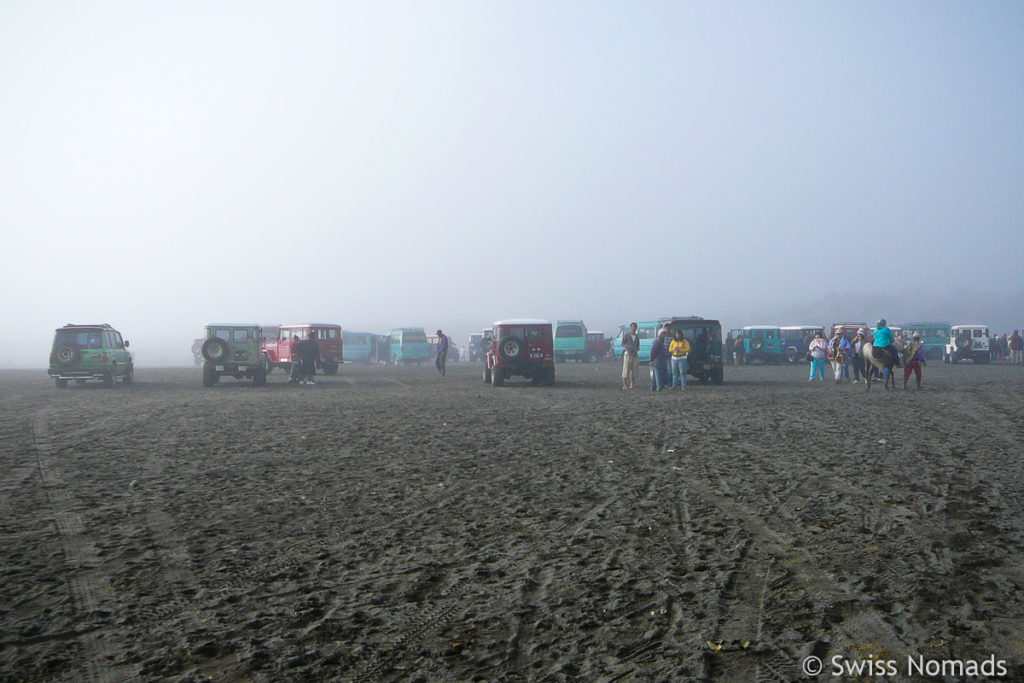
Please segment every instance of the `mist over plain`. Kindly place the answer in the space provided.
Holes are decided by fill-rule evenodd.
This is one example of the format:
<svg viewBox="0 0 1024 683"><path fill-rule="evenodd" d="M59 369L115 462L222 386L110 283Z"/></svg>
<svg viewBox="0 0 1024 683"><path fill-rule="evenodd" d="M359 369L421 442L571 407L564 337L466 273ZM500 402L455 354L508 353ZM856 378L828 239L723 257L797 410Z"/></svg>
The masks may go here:
<svg viewBox="0 0 1024 683"><path fill-rule="evenodd" d="M630 7L576 3L547 7L508 3L363 6L315 2L294 7L185 3L163 8L121 3L60 8L11 4L0 10L0 213L7 243L0 253L0 310L19 340L0 361L2 367L43 367L55 328L67 323L110 322L130 340L139 366L190 364L189 347L206 322L336 322L351 330L381 332L397 326L441 327L463 346L467 334L503 317L576 318L611 336L628 321L689 314L720 318L725 328L761 323L826 324L839 319L932 319L989 324L995 334L1024 327L1019 255L1024 252L1024 74L1024 9L1015 5L835 5L734 3L711 7L648 3Z"/></svg>

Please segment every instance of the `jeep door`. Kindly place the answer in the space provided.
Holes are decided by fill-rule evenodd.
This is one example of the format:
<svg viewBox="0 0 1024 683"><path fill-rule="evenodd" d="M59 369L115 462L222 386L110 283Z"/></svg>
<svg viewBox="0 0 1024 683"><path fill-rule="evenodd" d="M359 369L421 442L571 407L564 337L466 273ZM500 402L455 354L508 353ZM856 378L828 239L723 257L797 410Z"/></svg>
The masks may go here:
<svg viewBox="0 0 1024 683"><path fill-rule="evenodd" d="M340 363L343 357L341 332L338 328L321 328L316 330L318 342L322 362L335 363Z"/></svg>
<svg viewBox="0 0 1024 683"><path fill-rule="evenodd" d="M125 343L120 333L116 331L111 331L110 334L112 343L113 357L117 364L118 368L126 368L132 363L131 354L127 350Z"/></svg>

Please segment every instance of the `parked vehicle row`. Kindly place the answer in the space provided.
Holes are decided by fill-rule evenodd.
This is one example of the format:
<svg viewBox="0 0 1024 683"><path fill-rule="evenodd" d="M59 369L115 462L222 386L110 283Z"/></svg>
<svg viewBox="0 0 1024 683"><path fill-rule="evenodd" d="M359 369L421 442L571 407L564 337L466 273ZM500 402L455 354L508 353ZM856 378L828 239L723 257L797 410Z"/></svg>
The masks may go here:
<svg viewBox="0 0 1024 683"><path fill-rule="evenodd" d="M206 326L204 338L195 340L193 351L202 362L203 386L212 386L225 376L250 380L261 386L274 368L292 369L296 341L315 340L319 348L321 369L327 375L335 375L344 361L359 362L423 363L436 351L437 338L428 337L422 328L396 328L386 335L343 331L340 325L328 323L276 325L213 323ZM484 380L498 387L517 375L546 386L555 383L555 363L571 359L594 362L604 354L621 360L624 325L612 341L597 331L588 331L582 321L558 321L555 325L540 319L497 320L491 327L470 335L467 350L469 360L482 360ZM66 388L70 380L81 384L96 379L111 387L118 379L127 384L134 379L134 366L128 343L114 327L107 324L68 324L55 331L48 372L59 388ZM687 372L702 381L720 385L723 380L722 328L719 321L691 315L638 322L639 361L649 362L651 345L660 328L667 326L673 335L678 329L691 345ZM889 326L896 335L920 334L927 359L955 363L968 360L978 363L990 362L990 334L987 325L923 321ZM742 341L744 362L795 363L805 360L808 346L815 333L825 331L824 326L806 325L775 326L752 325L730 331L731 337ZM866 322L835 322L830 329L851 337L861 328L871 329Z"/></svg>
<svg viewBox="0 0 1024 683"><path fill-rule="evenodd" d="M989 363L990 336L988 327L980 324L953 325L944 321L918 321L888 326L896 337L920 334L924 347L926 359L954 363L964 360L971 360L977 363ZM774 326L768 325L753 325L729 331L732 340L742 340L744 363L763 363L770 364L807 362L807 349L814 332L819 331L825 334L825 326L808 325ZM850 340L860 328L871 330L873 326L863 321L844 321L833 323L829 330L831 335L841 329L846 337Z"/></svg>

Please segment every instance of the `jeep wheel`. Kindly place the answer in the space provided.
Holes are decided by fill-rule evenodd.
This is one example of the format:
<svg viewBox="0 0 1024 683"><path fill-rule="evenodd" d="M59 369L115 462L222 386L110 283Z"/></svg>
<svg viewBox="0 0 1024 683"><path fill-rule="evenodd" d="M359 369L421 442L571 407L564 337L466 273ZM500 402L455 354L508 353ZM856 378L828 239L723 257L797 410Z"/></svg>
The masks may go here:
<svg viewBox="0 0 1024 683"><path fill-rule="evenodd" d="M268 376L274 368L274 365L269 355L264 354L264 360L265 372Z"/></svg>
<svg viewBox="0 0 1024 683"><path fill-rule="evenodd" d="M253 380L255 386L262 386L266 385L266 372L264 366L260 366L253 372Z"/></svg>
<svg viewBox="0 0 1024 683"><path fill-rule="evenodd" d="M202 346L202 354L205 359L213 363L222 363L227 359L229 350L226 342L218 337L211 337L204 342Z"/></svg>
<svg viewBox="0 0 1024 683"><path fill-rule="evenodd" d="M796 364L799 360L799 353L797 349L793 347L789 347L786 351L786 359L788 363L792 364Z"/></svg>
<svg viewBox="0 0 1024 683"><path fill-rule="evenodd" d="M203 366L203 387L211 387L218 382L218 376L216 370L208 366Z"/></svg>
<svg viewBox="0 0 1024 683"><path fill-rule="evenodd" d="M339 368L338 363L325 363L323 366L323 371L325 375L337 375Z"/></svg>
<svg viewBox="0 0 1024 683"><path fill-rule="evenodd" d="M957 336L955 341L956 350L962 353L970 349L971 345L971 337L969 333L964 333Z"/></svg>
<svg viewBox="0 0 1024 683"><path fill-rule="evenodd" d="M122 377L122 383L127 385L133 383L134 377L134 373L133 364L129 364L126 374Z"/></svg>
<svg viewBox="0 0 1024 683"><path fill-rule="evenodd" d="M496 367L491 370L491 376L492 386L497 387L502 387L504 380L503 373L502 369Z"/></svg>
<svg viewBox="0 0 1024 683"><path fill-rule="evenodd" d="M555 372L554 368L548 368L545 373L544 378L544 385L550 387L555 384Z"/></svg>
<svg viewBox="0 0 1024 683"><path fill-rule="evenodd" d="M717 367L713 369L711 376L711 380L714 385L719 385L723 384L724 378L724 371L722 367Z"/></svg>
<svg viewBox="0 0 1024 683"><path fill-rule="evenodd" d="M77 345L71 344L65 344L58 347L53 354L53 360L55 364L63 366L69 366L77 362L81 355L81 350Z"/></svg>
<svg viewBox="0 0 1024 683"><path fill-rule="evenodd" d="M491 369L484 364L483 375L483 379L484 383L491 383Z"/></svg>
<svg viewBox="0 0 1024 683"><path fill-rule="evenodd" d="M518 360L523 354L525 350L524 344L519 338L510 336L503 339L499 342L498 347L499 353L503 359L510 362Z"/></svg>
<svg viewBox="0 0 1024 683"><path fill-rule="evenodd" d="M590 363L596 363L599 361L599 357L596 353L592 353L588 355L587 361Z"/></svg>
<svg viewBox="0 0 1024 683"><path fill-rule="evenodd" d="M934 361L943 360L943 353L941 349L937 348L932 348L926 354L926 358L929 360Z"/></svg>
<svg viewBox="0 0 1024 683"><path fill-rule="evenodd" d="M56 387L60 389L66 389L68 385L68 380L66 379L57 378L55 381Z"/></svg>
<svg viewBox="0 0 1024 683"><path fill-rule="evenodd" d="M114 377L115 379L114 369L106 371L103 375L103 385L106 387L114 387Z"/></svg>

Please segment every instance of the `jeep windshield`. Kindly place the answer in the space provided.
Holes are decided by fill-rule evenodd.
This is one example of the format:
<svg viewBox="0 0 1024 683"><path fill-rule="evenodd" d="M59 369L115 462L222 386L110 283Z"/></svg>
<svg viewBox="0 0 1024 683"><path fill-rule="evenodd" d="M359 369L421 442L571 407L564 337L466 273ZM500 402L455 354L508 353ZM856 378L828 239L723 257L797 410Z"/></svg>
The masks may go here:
<svg viewBox="0 0 1024 683"><path fill-rule="evenodd" d="M509 327L503 327L498 330L498 338L503 339L509 337L515 337L522 340L539 341L548 338L547 328L542 326L530 327L511 326Z"/></svg>
<svg viewBox="0 0 1024 683"><path fill-rule="evenodd" d="M218 329L216 330L211 330L207 337L216 337L226 341L238 343L243 343L249 340L249 329Z"/></svg>
<svg viewBox="0 0 1024 683"><path fill-rule="evenodd" d="M421 332L407 332L409 331L403 333L403 343L427 343L427 339L425 333Z"/></svg>
<svg viewBox="0 0 1024 683"><path fill-rule="evenodd" d="M100 349L104 348L102 338L102 330L58 330L54 342L54 347L64 344L71 344L86 349Z"/></svg>

